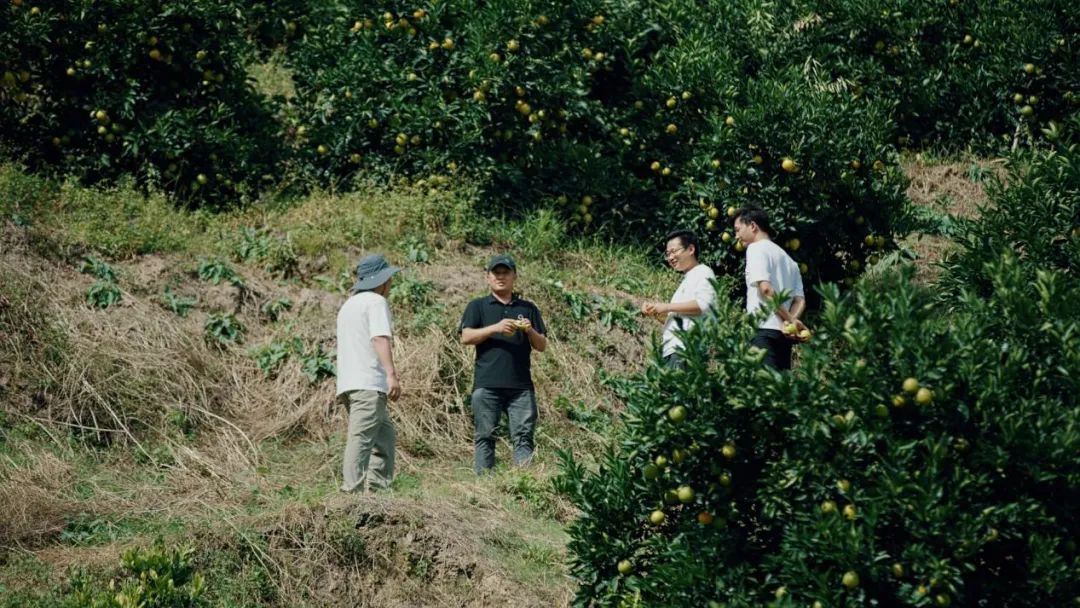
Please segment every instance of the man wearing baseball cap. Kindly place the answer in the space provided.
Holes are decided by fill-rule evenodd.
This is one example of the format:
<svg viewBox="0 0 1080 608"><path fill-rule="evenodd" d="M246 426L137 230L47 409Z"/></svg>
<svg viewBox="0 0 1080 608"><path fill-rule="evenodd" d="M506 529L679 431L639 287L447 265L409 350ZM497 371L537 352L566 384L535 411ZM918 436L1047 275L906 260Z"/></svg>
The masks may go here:
<svg viewBox="0 0 1080 608"><path fill-rule="evenodd" d="M357 267L357 280L337 316L337 398L348 406L348 432L343 464L343 483L340 490L347 492L367 492L387 488L394 477L395 431L387 410L387 400L397 400L401 391L392 353L392 316L387 300L393 276L402 269L390 265L382 254L371 254L362 258Z"/></svg>
<svg viewBox="0 0 1080 608"><path fill-rule="evenodd" d="M516 263L510 255L500 254L492 257L486 266L485 275L491 294L471 301L466 308L460 326L462 344L476 345L476 360L471 404L474 420L475 469L478 475L490 471L495 465L495 444L494 435L504 410L508 416L514 465L524 466L530 463L533 455L537 408L531 373L531 354L533 350L544 352L547 344L545 327L539 309L513 291L517 276Z"/></svg>

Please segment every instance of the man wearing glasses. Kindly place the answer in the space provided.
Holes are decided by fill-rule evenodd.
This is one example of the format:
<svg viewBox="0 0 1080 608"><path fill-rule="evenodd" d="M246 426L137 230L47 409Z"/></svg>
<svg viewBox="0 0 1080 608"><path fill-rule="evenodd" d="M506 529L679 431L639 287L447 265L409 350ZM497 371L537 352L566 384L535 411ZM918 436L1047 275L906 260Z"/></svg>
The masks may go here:
<svg viewBox="0 0 1080 608"><path fill-rule="evenodd" d="M686 229L670 233L665 239L665 260L675 270L685 275L669 303L646 301L641 304L641 313L648 315L667 315L662 335L662 354L666 367L681 368L683 363L680 353L684 344L674 333L678 330L688 330L697 322L703 319L715 300L715 291L712 281L716 276L710 267L698 261L699 247L696 235Z"/></svg>

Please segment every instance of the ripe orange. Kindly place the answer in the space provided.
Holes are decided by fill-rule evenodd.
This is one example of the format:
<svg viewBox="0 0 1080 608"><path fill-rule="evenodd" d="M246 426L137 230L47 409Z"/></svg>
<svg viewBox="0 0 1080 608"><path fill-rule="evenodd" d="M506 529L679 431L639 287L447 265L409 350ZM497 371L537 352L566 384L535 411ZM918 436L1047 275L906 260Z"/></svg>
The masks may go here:
<svg viewBox="0 0 1080 608"><path fill-rule="evenodd" d="M713 515L707 511L703 511L697 514L697 520L700 524L705 525L709 525L713 523L714 519Z"/></svg>
<svg viewBox="0 0 1080 608"><path fill-rule="evenodd" d="M789 158L784 158L781 164L782 169L786 172L791 173L797 172L799 169L798 165L793 160Z"/></svg>

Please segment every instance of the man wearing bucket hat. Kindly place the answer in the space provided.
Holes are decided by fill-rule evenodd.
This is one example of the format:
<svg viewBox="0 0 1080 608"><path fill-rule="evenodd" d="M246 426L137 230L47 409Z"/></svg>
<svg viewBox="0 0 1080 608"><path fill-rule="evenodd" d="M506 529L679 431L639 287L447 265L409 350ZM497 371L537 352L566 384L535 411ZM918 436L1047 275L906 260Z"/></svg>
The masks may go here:
<svg viewBox="0 0 1080 608"><path fill-rule="evenodd" d="M395 432L387 410L387 400L397 400L401 391L392 353L392 317L387 299L393 276L401 269L389 264L381 254L371 254L362 258L357 267L357 280L351 290L351 295L338 312L337 321L337 398L348 406L348 431L343 464L343 483L340 490L347 492L366 492L387 488L394 476Z"/></svg>
<svg viewBox="0 0 1080 608"><path fill-rule="evenodd" d="M471 403L474 419L475 469L478 475L489 471L495 466L495 445L494 434L504 410L509 420L514 465L528 465L533 457L537 407L531 373L531 354L533 350L544 352L547 344L545 327L539 309L513 291L517 275L515 262L511 256L502 254L492 257L485 269L485 278L492 293L469 302L460 325L462 343L476 346L476 359Z"/></svg>

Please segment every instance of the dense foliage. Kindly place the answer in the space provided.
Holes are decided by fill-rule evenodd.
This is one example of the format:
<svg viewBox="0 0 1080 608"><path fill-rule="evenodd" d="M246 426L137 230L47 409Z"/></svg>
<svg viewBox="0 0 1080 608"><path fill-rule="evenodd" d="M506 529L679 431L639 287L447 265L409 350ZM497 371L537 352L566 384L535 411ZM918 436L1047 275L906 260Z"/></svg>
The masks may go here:
<svg viewBox="0 0 1080 608"><path fill-rule="evenodd" d="M1037 138L1040 128L1077 112L1079 16L1068 2L889 2L810 0L777 5L756 0L617 4L600 0L407 3L403 2L139 2L67 0L34 4L17 0L0 9L0 105L0 141L34 167L53 166L91 182L129 173L194 205L228 205L293 175L306 184L349 188L360 178L408 175L438 189L457 173L482 183L490 213L517 214L539 206L554 208L577 229L651 238L679 223L706 232L706 259L729 272L738 266L737 245L728 232L727 208L748 202L763 204L776 218L779 239L802 264L811 281L853 278L898 236L903 184L896 165L896 149L914 145L994 147ZM252 89L247 67L272 55L279 57L297 95L268 97Z"/></svg>
<svg viewBox="0 0 1080 608"><path fill-rule="evenodd" d="M1080 496L1080 401L1080 321L1075 304L1080 288L1076 262L1080 249L1080 148L1062 141L1055 149L1017 155L1015 172L997 185L983 220L967 225L962 242L968 246L951 260L940 286L913 284L909 271L875 272L844 297L832 286L822 288L824 302L812 342L800 349L798 370L783 375L760 367L760 353L749 347L750 323L732 305L722 304L717 320L691 335L686 371L651 368L643 376L617 383L627 402L625 430L596 472L569 461L561 483L583 512L571 528L574 575L582 582L577 605L844 606L1067 606L1080 594L1080 520L1074 507Z"/></svg>

